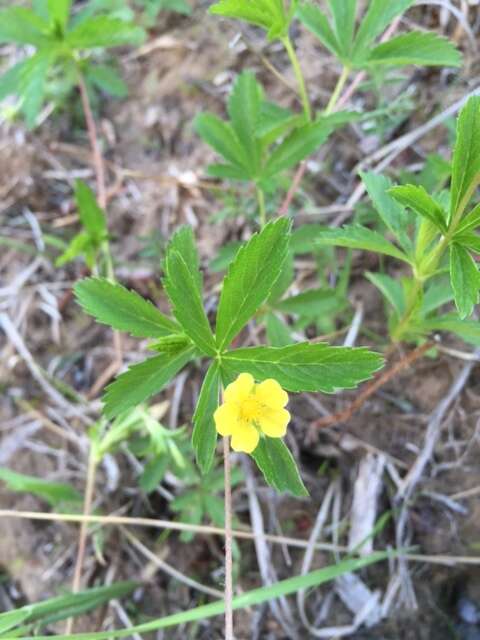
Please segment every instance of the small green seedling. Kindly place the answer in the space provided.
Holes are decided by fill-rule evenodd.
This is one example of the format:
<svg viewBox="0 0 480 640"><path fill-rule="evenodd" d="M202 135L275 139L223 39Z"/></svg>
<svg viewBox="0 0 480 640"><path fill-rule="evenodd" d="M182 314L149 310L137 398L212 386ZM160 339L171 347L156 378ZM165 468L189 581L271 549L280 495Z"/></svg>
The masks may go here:
<svg viewBox="0 0 480 640"><path fill-rule="evenodd" d="M442 189L446 179L444 162L438 165L440 173L436 179L431 170L424 175L434 189L436 183L441 190L430 193L420 184L393 185L387 177L370 173L362 174L363 181L378 214L391 239L376 231L361 225L348 225L340 229L324 229L318 233L317 240L319 246L331 245L364 250L393 258L408 266L412 277L394 278L384 273L368 274L369 279L382 293L388 305L390 334L394 341L423 339L433 331L449 331L474 344L480 344L480 330L478 322L469 319L479 299L480 276L475 256L480 253L480 206L471 204L480 183L480 98L472 97L460 113L451 171L451 186L449 190ZM455 302L455 311L445 313L444 308L451 301Z"/></svg>
<svg viewBox="0 0 480 640"><path fill-rule="evenodd" d="M144 40L144 31L134 23L104 14L97 14L88 7L74 15L70 0L35 0L32 4L32 9L21 7L11 7L0 11L0 43L13 43L33 47L35 52L8 70L0 79L0 101L11 94L19 97L21 110L25 116L28 126L33 127L49 93L49 88L61 87L62 97L78 84L79 75L85 78L90 89L97 88L118 96L125 95L126 91L125 85L112 66L95 65L91 56L97 51L129 44L138 44Z"/></svg>

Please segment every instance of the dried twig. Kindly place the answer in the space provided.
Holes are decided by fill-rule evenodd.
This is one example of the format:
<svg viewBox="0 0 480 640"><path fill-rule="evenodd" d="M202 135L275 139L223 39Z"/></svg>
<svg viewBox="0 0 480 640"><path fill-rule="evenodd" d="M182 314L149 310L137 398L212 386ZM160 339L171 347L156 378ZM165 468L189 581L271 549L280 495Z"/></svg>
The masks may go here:
<svg viewBox="0 0 480 640"><path fill-rule="evenodd" d="M416 361L422 357L435 343L427 342L414 350L405 356L389 369L378 375L357 397L347 408L335 414L318 419L312 423L312 427L319 428L324 428L348 421L363 405L374 393L405 369L412 365Z"/></svg>

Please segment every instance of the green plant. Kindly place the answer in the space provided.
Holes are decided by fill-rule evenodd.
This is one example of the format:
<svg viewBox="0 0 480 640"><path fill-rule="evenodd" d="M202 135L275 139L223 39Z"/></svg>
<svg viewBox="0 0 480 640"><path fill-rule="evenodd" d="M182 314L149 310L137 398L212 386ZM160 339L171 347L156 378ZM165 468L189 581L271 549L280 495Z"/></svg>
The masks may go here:
<svg viewBox="0 0 480 640"><path fill-rule="evenodd" d="M62 99L79 81L79 77L85 77L90 90L98 87L115 95L125 95L125 86L112 66L96 65L92 56L96 51L129 44L138 44L144 39L143 29L130 22L106 14L90 15L88 10L72 15L71 0L34 0L31 9L20 7L11 7L0 11L0 43L15 43L21 45L29 45L35 49L34 53L15 65L0 78L0 100L12 94L19 97L21 109L30 128L35 125L39 113L50 92L60 86Z"/></svg>
<svg viewBox="0 0 480 640"><path fill-rule="evenodd" d="M458 119L456 142L452 162L450 191L443 189L447 176L444 171L444 165L440 164L440 177L432 181L428 173L423 175L435 190L429 193L422 184L409 184L394 186L388 178L371 173L362 174L363 181L383 225L393 242L381 233L361 225L348 225L340 229L323 229L317 234L318 245L330 245L365 250L399 260L411 270L411 277L394 278L385 273L367 274L368 279L382 292L389 311L389 330L393 341L416 341L425 339L432 331L449 331L474 344L480 344L480 332L477 322L468 319L479 299L480 277L474 256L480 252L480 245L477 232L480 226L480 208L471 204L480 183L480 98L473 97L467 102ZM443 310L450 301L455 301L455 310L446 314Z"/></svg>
<svg viewBox="0 0 480 640"><path fill-rule="evenodd" d="M372 375L380 366L382 358L363 349L349 349L318 344L301 343L279 348L260 347L231 349L231 343L268 298L281 273L288 251L290 224L285 218L268 224L239 251L224 280L217 313L215 335L211 329L202 303L202 287L197 253L192 232L187 226L177 232L169 243L164 264L164 287L171 304L175 321L161 314L152 304L120 286L101 279L89 279L79 282L75 288L76 297L87 313L95 316L98 321L136 336L154 339L151 347L158 355L132 367L107 388L104 398L106 416L112 418L156 394L189 362L198 358L208 358L211 363L203 385L194 417L193 444L201 470L206 473L213 465L216 437L213 415L218 406L221 385L227 385L243 372L249 373L258 380L273 378L289 391L298 392L304 390L330 392L340 388L350 388ZM306 493L292 459L281 440L266 438L263 443L269 454L256 459L267 480L274 486L301 496ZM285 476L289 482L288 487L283 484ZM284 474L290 466L292 472Z"/></svg>

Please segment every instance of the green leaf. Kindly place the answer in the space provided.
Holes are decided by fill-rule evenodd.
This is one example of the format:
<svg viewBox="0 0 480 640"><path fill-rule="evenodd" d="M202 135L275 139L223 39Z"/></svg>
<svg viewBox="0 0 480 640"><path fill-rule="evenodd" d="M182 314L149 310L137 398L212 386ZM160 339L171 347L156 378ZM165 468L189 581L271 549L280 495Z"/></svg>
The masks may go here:
<svg viewBox="0 0 480 640"><path fill-rule="evenodd" d="M48 0L48 8L49 14L53 22L57 23L63 29L67 24L70 13L71 4L71 0Z"/></svg>
<svg viewBox="0 0 480 640"><path fill-rule="evenodd" d="M288 109L284 109L276 104L267 101L263 101L261 105L260 113L255 131L255 135L260 138L265 145L271 144L278 139L286 135L291 129L304 123L304 114L298 114L294 113Z"/></svg>
<svg viewBox="0 0 480 640"><path fill-rule="evenodd" d="M470 315L479 298L480 278L477 266L468 251L458 245L453 243L450 247L450 274L452 287L454 294L457 309L462 319Z"/></svg>
<svg viewBox="0 0 480 640"><path fill-rule="evenodd" d="M128 45L139 45L145 40L145 33L143 29L129 22L103 15L98 15L82 22L76 26L66 34L66 41L69 46L75 49L107 48Z"/></svg>
<svg viewBox="0 0 480 640"><path fill-rule="evenodd" d="M310 2L299 4L297 11L297 16L307 29L313 33L328 50L339 58L342 58L342 47L338 41L326 16L316 5Z"/></svg>
<svg viewBox="0 0 480 640"><path fill-rule="evenodd" d="M450 302L454 299L453 292L451 288L449 278L442 277L441 279L434 279L425 291L422 304L422 314L425 316L436 310L440 307Z"/></svg>
<svg viewBox="0 0 480 640"><path fill-rule="evenodd" d="M453 314L425 321L422 323L422 327L426 332L439 331L444 331L454 333L466 342L480 347L480 322L477 320L462 320Z"/></svg>
<svg viewBox="0 0 480 640"><path fill-rule="evenodd" d="M288 29L289 23L289 18L285 12L283 0L220 0L216 4L212 5L209 10L210 13L240 20L262 27L268 32L269 39L279 38L285 35Z"/></svg>
<svg viewBox="0 0 480 640"><path fill-rule="evenodd" d="M328 227L320 224L304 224L293 230L290 244L291 250L294 255L302 255L321 250L317 242L318 237L320 237Z"/></svg>
<svg viewBox="0 0 480 640"><path fill-rule="evenodd" d="M409 216L405 210L388 192L393 185L390 179L385 176L371 172L361 172L360 175L375 208L384 223L397 239L406 252L412 251L412 243L407 233L408 223Z"/></svg>
<svg viewBox="0 0 480 640"><path fill-rule="evenodd" d="M387 2L384 0L370 0L367 12L362 20L355 39L353 50L353 58L356 62L360 62L367 57L370 51L369 46L390 24L395 18L405 12L409 7L413 5L415 0L390 0Z"/></svg>
<svg viewBox="0 0 480 640"><path fill-rule="evenodd" d="M442 66L459 67L462 62L462 56L451 41L432 32L426 33L413 31L398 36L373 48L368 58L368 65L403 65Z"/></svg>
<svg viewBox="0 0 480 640"><path fill-rule="evenodd" d="M474 233L463 233L459 234L455 234L453 239L455 243L478 254L480 253L480 236Z"/></svg>
<svg viewBox="0 0 480 640"><path fill-rule="evenodd" d="M265 318L266 333L269 344L274 347L283 347L292 344L294 341L290 333L288 326L274 313L268 313Z"/></svg>
<svg viewBox="0 0 480 640"><path fill-rule="evenodd" d="M39 478L14 472L4 467L0 467L0 478L7 486L9 490L22 493L29 493L35 495L48 503L51 507L58 508L60 504L78 503L82 503L82 498L81 494L68 484L58 483L49 481Z"/></svg>
<svg viewBox="0 0 480 640"><path fill-rule="evenodd" d="M249 373L257 380L276 379L282 387L289 391L297 392L304 391L319 391L330 393L340 389L354 388L359 382L370 378L382 365L383 360L380 355L361 348L355 349L340 347L334 347L324 344L299 343L281 348L267 347L257 347L238 349L224 354L222 358L222 367L227 374L235 377L243 372Z"/></svg>
<svg viewBox="0 0 480 640"><path fill-rule="evenodd" d="M454 237L458 234L460 235L468 232L476 230L480 225L480 203L470 212L464 217L460 224Z"/></svg>
<svg viewBox="0 0 480 640"><path fill-rule="evenodd" d="M281 272L288 250L290 223L285 217L267 224L260 233L254 235L238 252L225 277L217 311L216 337L218 349L223 352L235 337L258 310L268 297Z"/></svg>
<svg viewBox="0 0 480 640"><path fill-rule="evenodd" d="M210 365L202 386L193 418L194 429L193 431L192 442L196 455L197 462L203 474L208 473L213 465L217 436L213 415L219 404L220 384L220 373L218 363L216 360Z"/></svg>
<svg viewBox="0 0 480 640"><path fill-rule="evenodd" d="M357 0L329 0L329 5L333 16L335 29L336 38L341 48L341 52L345 59L348 59L353 44L357 5Z"/></svg>
<svg viewBox="0 0 480 640"><path fill-rule="evenodd" d="M230 264L233 260L244 243L240 241L235 241L222 246L219 250L217 255L209 264L209 269L213 272L220 272L225 270Z"/></svg>
<svg viewBox="0 0 480 640"><path fill-rule="evenodd" d="M98 204L93 191L81 180L75 181L75 199L79 212L79 216L83 226L93 240L99 243L105 239L107 232L107 224L105 214Z"/></svg>
<svg viewBox="0 0 480 640"><path fill-rule="evenodd" d="M174 235L167 248L164 269L165 267L164 287L172 306L173 313L185 332L198 347L206 354L214 355L216 351L215 341L204 309L202 297L202 280L199 265L199 260L192 229L186 225Z"/></svg>
<svg viewBox="0 0 480 640"><path fill-rule="evenodd" d="M274 307L281 312L314 318L330 314L338 309L340 300L338 294L334 290L317 289L313 289L294 296L290 297L275 303Z"/></svg>
<svg viewBox="0 0 480 640"><path fill-rule="evenodd" d="M393 278L385 274L376 274L368 272L365 275L380 291L384 297L393 308L398 316L401 316L405 310L405 298L403 289L401 283Z"/></svg>
<svg viewBox="0 0 480 640"><path fill-rule="evenodd" d="M457 137L453 156L451 196L451 218L458 217L462 215L480 181L480 97L471 97L462 110L458 119L457 128Z"/></svg>
<svg viewBox="0 0 480 640"><path fill-rule="evenodd" d="M344 247L349 248L370 251L390 256L409 263L409 258L401 251L386 239L381 234L360 225L348 225L338 229L326 229L316 237L318 246L324 245Z"/></svg>
<svg viewBox="0 0 480 640"><path fill-rule="evenodd" d="M308 124L294 130L271 154L266 163L262 173L262 178L268 178L274 176L280 172L297 164L318 149L327 139L332 132L332 128L330 124L320 121L321 122Z"/></svg>
<svg viewBox="0 0 480 640"><path fill-rule="evenodd" d="M247 170L239 166L228 164L217 164L212 164L207 167L207 174L212 177L222 179L227 179L243 181L243 182L251 180L251 175Z"/></svg>
<svg viewBox="0 0 480 640"><path fill-rule="evenodd" d="M68 594L59 596L43 601L27 605L16 610L0 614L0 630L3 638L8 639L16 638L32 631L31 625L35 623L35 630L37 634L39 628L70 617L80 615L101 606L113 599L122 597L130 593L139 585L135 582L119 582L111 585L93 588L74 594ZM15 635L4 636L3 632L9 629L14 618L14 614L18 614L19 622L28 623L15 631Z"/></svg>
<svg viewBox="0 0 480 640"><path fill-rule="evenodd" d="M49 26L47 22L30 10L22 7L11 7L0 11L0 43L30 44L39 48L48 42L48 36Z"/></svg>
<svg viewBox="0 0 480 640"><path fill-rule="evenodd" d="M20 93L20 83L24 67L28 64L29 58L26 59L13 66L0 77L0 102L10 95L11 95Z"/></svg>
<svg viewBox="0 0 480 640"><path fill-rule="evenodd" d="M29 618L31 614L31 609L24 607L20 609L5 612L0 615L0 637L2 637L5 632L11 629L16 627L24 621Z"/></svg>
<svg viewBox="0 0 480 640"><path fill-rule="evenodd" d="M194 124L197 134L232 165L240 168L250 176L251 174L245 152L236 135L231 124L225 122L213 114L207 113L201 113L195 120Z"/></svg>
<svg viewBox="0 0 480 640"><path fill-rule="evenodd" d="M93 245L89 236L86 232L82 232L75 235L71 240L64 252L56 259L55 264L56 267L60 267L80 256L84 255L86 264L89 268L93 268L97 251Z"/></svg>
<svg viewBox="0 0 480 640"><path fill-rule="evenodd" d="M263 92L261 86L256 82L255 75L251 72L246 71L238 76L228 101L228 111L232 126L240 142L244 149L248 162L251 166L254 174L258 173L260 165L260 160L261 148L255 136L255 132L259 118L261 106L263 98Z"/></svg>
<svg viewBox="0 0 480 640"><path fill-rule="evenodd" d="M127 96L128 92L127 86L114 67L108 65L92 64L87 67L87 79L94 84L95 84L98 89L107 93L112 96L120 98Z"/></svg>
<svg viewBox="0 0 480 640"><path fill-rule="evenodd" d="M442 208L426 191L422 186L408 185L392 187L389 192L396 200L406 207L408 207L421 216L435 225L440 232L445 233L447 229L446 213Z"/></svg>
<svg viewBox="0 0 480 640"><path fill-rule="evenodd" d="M267 483L279 492L288 492L295 496L300 497L309 496L308 492L304 485L294 459L291 453L282 440L278 438L274 438L262 437L252 455L257 465L262 472Z"/></svg>
<svg viewBox="0 0 480 640"><path fill-rule="evenodd" d="M109 418L113 418L125 411L145 401L162 390L175 375L194 357L195 352L194 348L190 347L171 356L161 355L148 359L141 363L134 365L107 387L103 399L105 404L104 413Z"/></svg>
<svg viewBox="0 0 480 640"><path fill-rule="evenodd" d="M20 72L19 90L22 100L22 110L25 115L27 124L29 128L33 128L43 103L45 95L45 90L48 73L56 55L56 52L53 47L51 50L41 50L28 59L23 66Z"/></svg>
<svg viewBox="0 0 480 640"><path fill-rule="evenodd" d="M115 329L128 332L132 335L138 337L160 338L166 336L179 333L179 328L177 324L162 314L152 303L133 291L128 290L120 284L115 284L105 279L97 278L87 278L77 283L73 289L78 302L88 314L94 316L97 322L108 325Z"/></svg>
<svg viewBox="0 0 480 640"><path fill-rule="evenodd" d="M233 598L232 603L234 610L252 607L268 602L280 597L290 595L299 591L312 588L330 581L344 574L348 574L374 563L398 555L394 552L376 552L364 557L353 559L349 558L335 565L328 566L304 575L298 576L281 581L273 585L249 591ZM131 628L101 632L55 636L55 640L109 640L128 637L135 633L139 634L197 621L203 621L209 618L223 614L225 610L225 603L223 599L215 602L148 622ZM52 636L33 636L22 640L52 640Z"/></svg>

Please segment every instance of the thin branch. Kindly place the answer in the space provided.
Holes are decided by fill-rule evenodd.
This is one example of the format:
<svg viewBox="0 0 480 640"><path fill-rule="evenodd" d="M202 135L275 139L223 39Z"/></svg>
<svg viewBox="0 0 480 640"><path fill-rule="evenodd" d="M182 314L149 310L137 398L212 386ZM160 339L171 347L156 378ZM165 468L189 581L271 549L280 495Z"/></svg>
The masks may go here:
<svg viewBox="0 0 480 640"><path fill-rule="evenodd" d="M347 408L333 415L323 417L313 422L312 426L316 428L324 428L348 421L363 405L374 393L402 371L412 365L415 361L419 359L429 350L435 345L431 342L427 342L414 350L405 356L389 369L383 372L374 379L357 397Z"/></svg>

